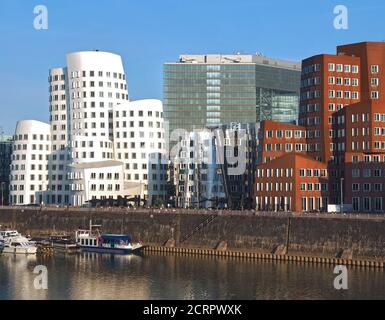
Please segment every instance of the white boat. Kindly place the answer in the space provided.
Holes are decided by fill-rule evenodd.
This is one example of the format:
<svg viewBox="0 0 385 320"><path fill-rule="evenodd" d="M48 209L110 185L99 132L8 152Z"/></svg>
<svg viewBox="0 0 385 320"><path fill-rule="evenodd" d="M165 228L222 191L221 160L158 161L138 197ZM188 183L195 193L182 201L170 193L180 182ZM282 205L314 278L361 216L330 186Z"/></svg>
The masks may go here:
<svg viewBox="0 0 385 320"><path fill-rule="evenodd" d="M9 238L14 237L21 236L21 235L18 231L14 230L7 230L5 231L0 231L0 240L4 240L4 241Z"/></svg>
<svg viewBox="0 0 385 320"><path fill-rule="evenodd" d="M90 221L90 226L89 230L77 230L75 236L75 240L77 244L81 247L82 251L96 252L101 253L125 254L129 254L142 250L144 246L140 243L132 243L131 237L127 235L107 234L100 234L98 230L94 231L93 228L100 228L100 225L92 225L92 221Z"/></svg>
<svg viewBox="0 0 385 320"><path fill-rule="evenodd" d="M4 244L3 253L22 254L37 254L37 246L29 241L26 237L23 236L15 230L10 230L8 231L0 231L0 239Z"/></svg>

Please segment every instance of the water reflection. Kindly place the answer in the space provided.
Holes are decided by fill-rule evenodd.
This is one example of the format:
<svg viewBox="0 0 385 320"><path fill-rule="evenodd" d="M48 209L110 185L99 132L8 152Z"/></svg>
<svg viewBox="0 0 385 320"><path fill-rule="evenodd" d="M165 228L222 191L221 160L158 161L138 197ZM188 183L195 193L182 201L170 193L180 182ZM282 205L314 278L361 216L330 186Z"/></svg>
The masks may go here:
<svg viewBox="0 0 385 320"><path fill-rule="evenodd" d="M244 261L228 258L184 256L155 254L143 256L84 253L68 255L59 254L49 257L34 257L7 255L0 256L0 299L385 299L385 275L383 270L349 269L349 290L336 291L333 286L334 276L332 266L260 261ZM45 265L48 270L48 290L36 290L33 285L34 277L33 270L36 265Z"/></svg>

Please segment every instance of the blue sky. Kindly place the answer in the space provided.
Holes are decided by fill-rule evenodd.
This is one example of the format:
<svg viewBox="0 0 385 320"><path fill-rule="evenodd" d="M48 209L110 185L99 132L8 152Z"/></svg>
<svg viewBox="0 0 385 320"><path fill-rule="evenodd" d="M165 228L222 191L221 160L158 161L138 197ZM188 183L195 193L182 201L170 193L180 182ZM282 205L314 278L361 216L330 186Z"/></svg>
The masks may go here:
<svg viewBox="0 0 385 320"><path fill-rule="evenodd" d="M385 41L385 2L381 0L358 1L354 0L314 0L270 1L246 0L187 0L65 0L0 0L0 124L6 132L12 134L17 120L26 119L48 120L48 98L47 77L49 68L64 66L66 52L95 49L119 53L123 58L128 81L130 99L153 98L162 99L162 71L164 62L177 60L181 53L197 54L202 53L250 53L261 52L266 55L277 58L299 60L318 53L334 53L336 45L364 41ZM336 30L333 26L333 8L340 3L348 7L349 13L349 30ZM34 6L44 4L49 12L49 30L38 31L33 28Z"/></svg>

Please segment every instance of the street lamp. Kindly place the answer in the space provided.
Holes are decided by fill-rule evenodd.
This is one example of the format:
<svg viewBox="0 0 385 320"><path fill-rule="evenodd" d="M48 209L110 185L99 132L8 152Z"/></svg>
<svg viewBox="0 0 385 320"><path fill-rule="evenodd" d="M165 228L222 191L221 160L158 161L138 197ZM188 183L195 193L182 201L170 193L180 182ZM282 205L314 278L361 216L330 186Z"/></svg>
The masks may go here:
<svg viewBox="0 0 385 320"><path fill-rule="evenodd" d="M343 186L344 178L341 178L340 181L340 194L341 192L340 196L341 198L340 205L340 212L343 213L344 202L343 195Z"/></svg>

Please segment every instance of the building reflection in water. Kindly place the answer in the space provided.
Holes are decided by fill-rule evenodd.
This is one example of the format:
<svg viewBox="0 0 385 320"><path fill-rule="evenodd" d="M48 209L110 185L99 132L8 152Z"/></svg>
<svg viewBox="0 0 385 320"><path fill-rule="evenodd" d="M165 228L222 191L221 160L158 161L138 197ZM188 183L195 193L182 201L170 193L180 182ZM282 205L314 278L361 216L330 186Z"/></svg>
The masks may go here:
<svg viewBox="0 0 385 320"><path fill-rule="evenodd" d="M383 270L349 268L349 290L335 290L333 286L334 277L333 266L271 261L249 261L220 257L203 257L188 255L151 254L142 256L83 253L79 254L56 254L50 257L34 257L6 255L0 255L0 299L144 299L269 299L385 299L385 275ZM33 283L35 276L32 271L36 265L45 265L48 270L48 290L35 290Z"/></svg>

